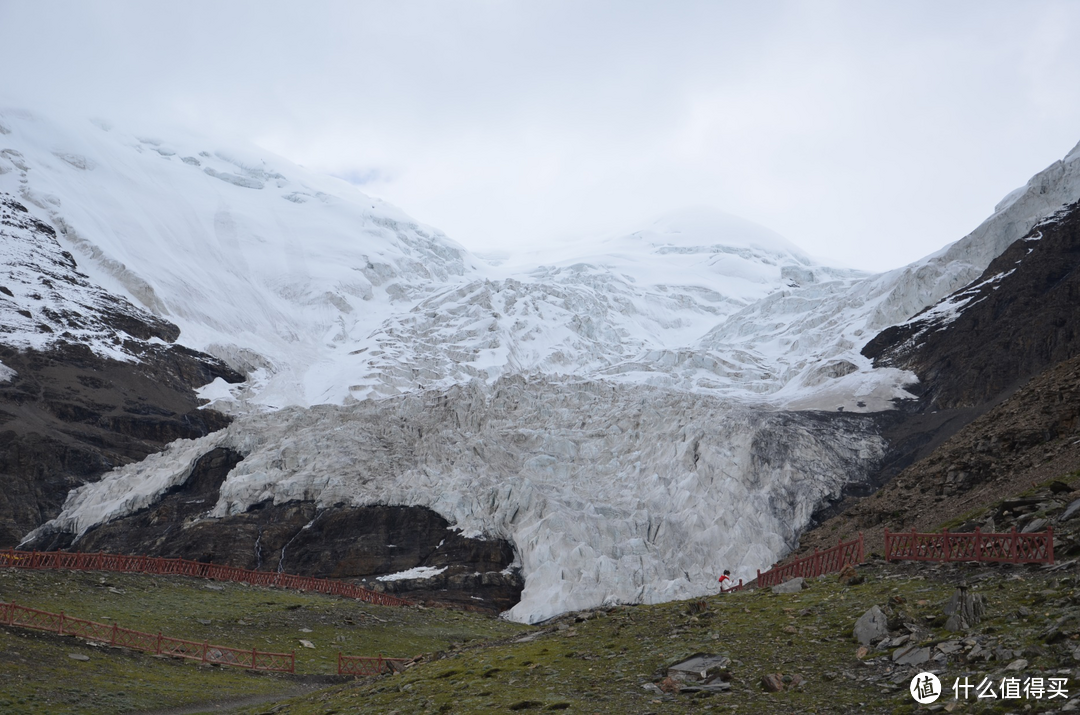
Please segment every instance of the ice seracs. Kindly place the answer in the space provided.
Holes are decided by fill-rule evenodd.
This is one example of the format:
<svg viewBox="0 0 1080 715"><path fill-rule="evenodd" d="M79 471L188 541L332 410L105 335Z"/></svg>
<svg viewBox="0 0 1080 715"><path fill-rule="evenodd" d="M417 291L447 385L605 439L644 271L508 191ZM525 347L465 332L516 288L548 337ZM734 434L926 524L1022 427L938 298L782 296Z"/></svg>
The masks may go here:
<svg viewBox="0 0 1080 715"><path fill-rule="evenodd" d="M326 405L242 416L226 429L198 440L176 442L166 451L74 491L52 528L79 531L151 504L155 495L184 480L198 458L215 447L229 447L246 456L228 476L205 519L241 512L258 503L309 500L319 505L419 505L434 509L466 534L504 538L514 544L526 584L520 601L507 616L532 623L568 610L614 603L654 602L712 593L720 564L746 580L788 551L822 499L838 497L843 486L856 481L882 456L884 446L870 417L758 411L712 397L642 386L510 376L487 385L479 381L437 392L416 393L340 406Z"/></svg>
<svg viewBox="0 0 1080 715"><path fill-rule="evenodd" d="M147 506L188 476L196 459L218 446L243 454L203 519L235 513L260 503L309 500L321 505L401 504L429 507L469 534L486 534L513 542L527 585L510 618L534 622L567 610L618 602L650 602L709 593L720 567L747 579L790 549L815 508L871 469L885 447L866 412L889 408L915 376L899 369L875 369L859 351L881 329L905 320L976 278L1005 247L1063 204L1080 198L1080 152L1074 151L999 204L995 214L964 239L908 267L875 276L820 265L769 230L713 211L678 212L638 231L497 263L482 261L437 231L343 184L252 149L238 151L203 139L157 137L89 123L65 129L24 114L0 114L0 188L27 201L100 285L177 324L180 342L218 356L249 377L243 387L211 382L201 395L239 417L228 429L169 449L72 492L62 514L44 528L77 531Z"/></svg>

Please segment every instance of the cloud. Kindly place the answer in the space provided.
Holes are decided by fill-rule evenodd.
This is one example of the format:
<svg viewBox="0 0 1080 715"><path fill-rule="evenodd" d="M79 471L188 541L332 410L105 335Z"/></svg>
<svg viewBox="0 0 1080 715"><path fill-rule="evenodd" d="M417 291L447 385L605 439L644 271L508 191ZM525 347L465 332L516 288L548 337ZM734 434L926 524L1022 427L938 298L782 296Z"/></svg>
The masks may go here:
<svg viewBox="0 0 1080 715"><path fill-rule="evenodd" d="M1080 137L1080 98L1071 90L1080 66L1072 41L1080 27L1080 5L1065 2L751 3L475 2L450 3L122 2L0 2L1 52L5 97L50 111L77 112L157 125L180 123L213 135L243 135L284 156L359 184L471 247L529 245L641 223L674 207L704 203L772 227L808 251L866 268L884 269L918 258L961 236L988 215L999 198L1069 150Z"/></svg>

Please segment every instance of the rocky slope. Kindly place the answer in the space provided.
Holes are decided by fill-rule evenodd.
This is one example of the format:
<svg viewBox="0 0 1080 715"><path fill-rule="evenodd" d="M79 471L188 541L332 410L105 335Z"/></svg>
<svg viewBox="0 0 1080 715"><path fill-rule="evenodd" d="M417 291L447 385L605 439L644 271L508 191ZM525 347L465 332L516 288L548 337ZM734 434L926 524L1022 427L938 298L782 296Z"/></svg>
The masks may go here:
<svg viewBox="0 0 1080 715"><path fill-rule="evenodd" d="M0 197L0 386L0 546L15 546L28 531L58 513L68 491L120 465L139 461L176 439L202 436L227 425L228 418L211 410L201 410L194 389L218 378L235 382L243 379L217 360L174 343L179 329L100 288L79 270L73 257L60 247L54 231L8 194Z"/></svg>
<svg viewBox="0 0 1080 715"><path fill-rule="evenodd" d="M914 370L919 374L918 399L912 401L884 432L892 437L893 466L899 473L883 490L866 499L851 498L832 511L844 511L802 538L800 553L862 528L876 545L882 528L930 530L956 516L1080 470L1080 317L1076 308L1080 294L1080 208L1075 203L1034 228L1029 236L1009 247L975 282L902 325L883 331L865 350L881 362Z"/></svg>

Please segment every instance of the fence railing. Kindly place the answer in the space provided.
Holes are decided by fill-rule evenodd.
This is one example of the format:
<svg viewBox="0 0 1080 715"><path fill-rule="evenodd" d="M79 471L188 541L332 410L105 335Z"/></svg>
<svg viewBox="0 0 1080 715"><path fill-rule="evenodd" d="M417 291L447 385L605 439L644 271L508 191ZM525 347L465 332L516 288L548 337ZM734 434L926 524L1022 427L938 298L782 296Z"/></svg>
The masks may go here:
<svg viewBox="0 0 1080 715"><path fill-rule="evenodd" d="M1053 540L1053 531L1050 527L1046 532L1025 534L1016 532L1015 526L1010 533L982 533L978 528L974 532L951 533L947 530L937 533L917 533L913 530L909 532L891 533L885 529L885 560L953 561L1001 562L1018 563L1054 563Z"/></svg>
<svg viewBox="0 0 1080 715"><path fill-rule="evenodd" d="M259 571L176 558L96 553L19 551L10 549L0 552L0 567L39 569L61 569L190 576L222 581L232 581L333 595L356 599L377 605L396 606L412 606L410 601L341 581L274 572Z"/></svg>
<svg viewBox="0 0 1080 715"><path fill-rule="evenodd" d="M863 562L863 536L860 531L858 538L848 542L844 542L824 551L817 550L812 554L787 564L770 569L765 572L758 571L756 582L758 587L774 586L796 577L810 578L829 573L839 572L847 564L857 564Z"/></svg>
<svg viewBox="0 0 1080 715"><path fill-rule="evenodd" d="M371 676L394 672L394 665L406 663L407 659L377 657L355 656L346 656L339 652L338 657L338 675Z"/></svg>
<svg viewBox="0 0 1080 715"><path fill-rule="evenodd" d="M86 639L160 655L165 655L215 664L256 670L295 673L295 654L289 654L236 649L204 642L192 641L127 629L114 624L105 624L40 610L0 601L0 624L81 637Z"/></svg>

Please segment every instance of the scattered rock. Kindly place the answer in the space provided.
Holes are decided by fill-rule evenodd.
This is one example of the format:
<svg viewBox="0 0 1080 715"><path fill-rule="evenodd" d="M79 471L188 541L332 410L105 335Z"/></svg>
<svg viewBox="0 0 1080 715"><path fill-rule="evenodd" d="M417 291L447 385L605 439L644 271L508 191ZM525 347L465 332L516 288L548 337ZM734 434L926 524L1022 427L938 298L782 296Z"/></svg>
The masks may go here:
<svg viewBox="0 0 1080 715"><path fill-rule="evenodd" d="M1036 518L1027 524L1021 531L1021 533L1035 533L1043 530L1047 523L1047 520L1043 518Z"/></svg>
<svg viewBox="0 0 1080 715"><path fill-rule="evenodd" d="M83 654L73 653L69 653L68 656L71 659L78 661L88 661L90 660L89 656Z"/></svg>
<svg viewBox="0 0 1080 715"><path fill-rule="evenodd" d="M956 653L962 650L963 646L961 642L957 640L950 640L937 644L936 649L945 654L948 655Z"/></svg>
<svg viewBox="0 0 1080 715"><path fill-rule="evenodd" d="M857 620L853 630L854 637L863 645L868 645L888 635L888 619L882 609L875 604Z"/></svg>
<svg viewBox="0 0 1080 715"><path fill-rule="evenodd" d="M865 577L857 571L853 564L850 563L845 565L838 575L838 581L843 584L851 586L860 584L865 581Z"/></svg>
<svg viewBox="0 0 1080 715"><path fill-rule="evenodd" d="M1077 499L1069 504L1066 509L1059 518L1059 521L1066 521L1075 516L1080 515L1080 499Z"/></svg>
<svg viewBox="0 0 1080 715"><path fill-rule="evenodd" d="M710 682L715 679L728 680L724 677L727 673L726 669L731 663L730 658L722 655L699 653L668 668L667 673L668 678L683 682Z"/></svg>
<svg viewBox="0 0 1080 715"><path fill-rule="evenodd" d="M692 601L687 605L686 614L693 616L709 612L708 604L707 601L700 600L698 601Z"/></svg>
<svg viewBox="0 0 1080 715"><path fill-rule="evenodd" d="M1022 658L1020 659L1014 660L1008 664L1005 668L1005 670L1010 671L1020 671L1028 666L1028 661Z"/></svg>
<svg viewBox="0 0 1080 715"><path fill-rule="evenodd" d="M676 680L671 677L667 677L660 683L659 687L662 693L678 694L681 689L681 684Z"/></svg>
<svg viewBox="0 0 1080 715"><path fill-rule="evenodd" d="M764 691L769 692L779 692L784 689L783 676L779 673L765 674L761 680L761 686Z"/></svg>
<svg viewBox="0 0 1080 715"><path fill-rule="evenodd" d="M860 646L856 652L856 657L861 660L867 656L871 652L867 646Z"/></svg>
<svg viewBox="0 0 1080 715"><path fill-rule="evenodd" d="M927 647L920 648L917 644L912 644L899 649L894 652L892 658L895 663L899 665L918 665L926 662L930 660L930 649Z"/></svg>
<svg viewBox="0 0 1080 715"><path fill-rule="evenodd" d="M299 639L299 643L305 648L315 649L315 645L311 641L303 639Z"/></svg>
<svg viewBox="0 0 1080 715"><path fill-rule="evenodd" d="M771 590L773 594L785 594L798 593L808 587L803 577L797 577L780 584L773 586Z"/></svg>
<svg viewBox="0 0 1080 715"><path fill-rule="evenodd" d="M980 622L985 612L986 599L980 594L971 594L966 586L961 585L949 600L944 609L944 613L948 617L945 624L947 630L955 632L969 629Z"/></svg>

